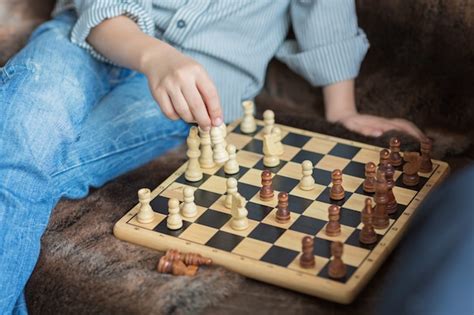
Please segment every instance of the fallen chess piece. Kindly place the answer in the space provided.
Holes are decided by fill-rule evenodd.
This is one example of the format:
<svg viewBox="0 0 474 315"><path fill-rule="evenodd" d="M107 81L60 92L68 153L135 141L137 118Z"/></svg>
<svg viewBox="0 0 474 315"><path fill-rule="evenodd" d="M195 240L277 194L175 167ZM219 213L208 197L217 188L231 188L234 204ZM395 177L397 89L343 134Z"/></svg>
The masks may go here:
<svg viewBox="0 0 474 315"><path fill-rule="evenodd" d="M189 266L190 265L194 265L198 266L205 265L211 265L212 263L212 259L203 256L197 253L182 253L175 249L170 249L168 250L167 250L165 255L168 259L173 261L175 260L179 260L185 262L183 263Z"/></svg>
<svg viewBox="0 0 474 315"><path fill-rule="evenodd" d="M179 275L194 276L197 272L199 267L194 265L188 266L185 265L183 261L179 260L172 260L165 256L162 256L159 261L157 268L158 273L167 273L175 275Z"/></svg>

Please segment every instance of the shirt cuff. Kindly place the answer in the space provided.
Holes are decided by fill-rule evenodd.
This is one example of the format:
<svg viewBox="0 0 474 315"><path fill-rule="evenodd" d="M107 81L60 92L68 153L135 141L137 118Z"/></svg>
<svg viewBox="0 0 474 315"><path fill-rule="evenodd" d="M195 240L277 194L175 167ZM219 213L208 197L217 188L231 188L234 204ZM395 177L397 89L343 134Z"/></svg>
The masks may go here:
<svg viewBox="0 0 474 315"><path fill-rule="evenodd" d="M289 66L288 67L302 76L314 86L323 86L357 77L363 60L369 47L369 43L363 30L359 29L356 36L346 40L322 46L306 51L300 51L297 42L293 40L286 41L280 48L276 56L280 60Z"/></svg>
<svg viewBox="0 0 474 315"><path fill-rule="evenodd" d="M154 36L154 23L149 13L140 5L134 1L121 1L115 4L110 4L110 1L99 1L101 0L95 2L92 6L81 12L78 19L71 32L71 41L81 47L87 50L96 58L101 61L113 64L110 60L95 50L86 40L92 28L98 25L106 19L124 15L135 21L141 30L148 35Z"/></svg>

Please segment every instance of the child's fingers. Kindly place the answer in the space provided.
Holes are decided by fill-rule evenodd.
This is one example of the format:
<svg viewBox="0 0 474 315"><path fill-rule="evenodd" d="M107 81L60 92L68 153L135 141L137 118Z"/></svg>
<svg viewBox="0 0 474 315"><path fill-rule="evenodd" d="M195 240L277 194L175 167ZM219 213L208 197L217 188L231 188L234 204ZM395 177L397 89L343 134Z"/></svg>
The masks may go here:
<svg viewBox="0 0 474 315"><path fill-rule="evenodd" d="M392 119L392 123L398 126L406 132L411 135L419 139L426 137L425 135L416 125L409 121L403 119L395 118L396 119Z"/></svg>
<svg viewBox="0 0 474 315"><path fill-rule="evenodd" d="M173 120L175 120L179 119L179 115L176 112L173 107L170 99L168 95L164 89L159 88L155 92L153 89L152 93L155 99L158 103L163 113L169 118Z"/></svg>
<svg viewBox="0 0 474 315"><path fill-rule="evenodd" d="M220 103L216 87L211 80L207 75L208 74L203 73L197 78L196 85L203 99L208 113L212 123L212 125L217 126L221 125L223 121L223 117Z"/></svg>
<svg viewBox="0 0 474 315"><path fill-rule="evenodd" d="M189 108L185 98L179 88L171 88L167 90L168 94L169 95L173 106L175 110L182 119L189 123L194 122L194 118Z"/></svg>
<svg viewBox="0 0 474 315"><path fill-rule="evenodd" d="M198 124L202 129L206 131L210 129L211 125L211 121L203 101L201 95L197 89L194 83L184 85L182 88L182 92L187 102L188 106L192 113Z"/></svg>

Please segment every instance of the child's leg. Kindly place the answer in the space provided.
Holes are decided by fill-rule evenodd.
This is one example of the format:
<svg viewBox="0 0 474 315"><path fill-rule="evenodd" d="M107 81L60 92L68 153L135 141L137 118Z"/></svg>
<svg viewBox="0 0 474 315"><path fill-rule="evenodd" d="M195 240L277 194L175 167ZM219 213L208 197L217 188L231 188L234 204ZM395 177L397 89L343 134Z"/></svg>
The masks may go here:
<svg viewBox="0 0 474 315"><path fill-rule="evenodd" d="M68 146L76 141L81 126L91 109L109 89L108 75L111 67L97 61L86 52L70 42L68 37L75 18L74 14L66 13L44 24L35 31L27 46L8 62L6 66L0 69L0 311L10 313L22 290L37 260L40 244L40 238L47 224L50 212L58 197L54 193L52 175L68 156Z"/></svg>

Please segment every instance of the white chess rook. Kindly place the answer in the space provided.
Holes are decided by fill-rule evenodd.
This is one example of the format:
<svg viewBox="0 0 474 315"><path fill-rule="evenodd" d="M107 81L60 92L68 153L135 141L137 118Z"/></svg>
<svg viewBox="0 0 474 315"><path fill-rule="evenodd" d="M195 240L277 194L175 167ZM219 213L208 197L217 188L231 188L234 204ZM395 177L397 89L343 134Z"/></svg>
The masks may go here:
<svg viewBox="0 0 474 315"><path fill-rule="evenodd" d="M138 191L138 197L140 205L139 211L137 217L137 221L144 224L152 222L154 218L154 212L151 206L150 207L151 197L151 193L150 189L146 188L143 188Z"/></svg>

